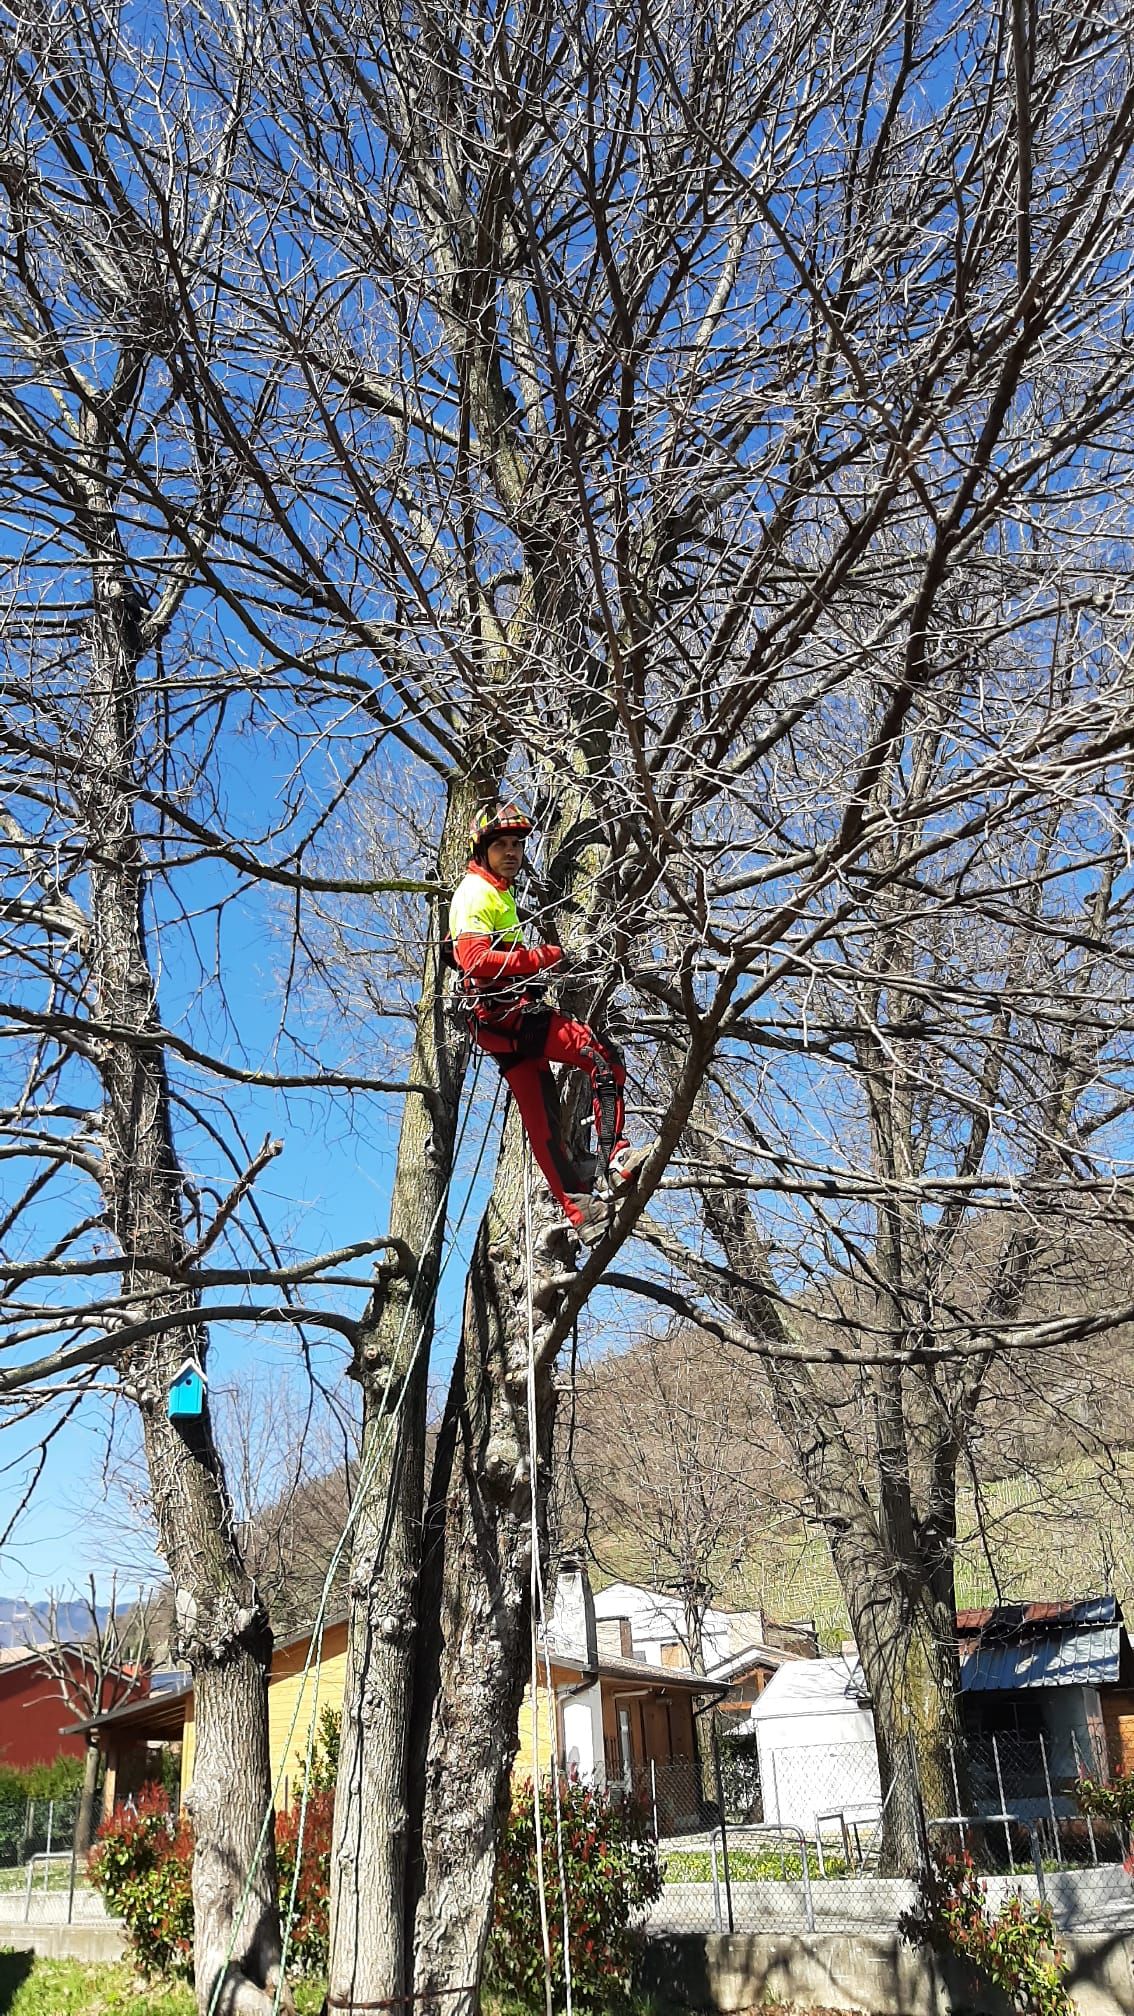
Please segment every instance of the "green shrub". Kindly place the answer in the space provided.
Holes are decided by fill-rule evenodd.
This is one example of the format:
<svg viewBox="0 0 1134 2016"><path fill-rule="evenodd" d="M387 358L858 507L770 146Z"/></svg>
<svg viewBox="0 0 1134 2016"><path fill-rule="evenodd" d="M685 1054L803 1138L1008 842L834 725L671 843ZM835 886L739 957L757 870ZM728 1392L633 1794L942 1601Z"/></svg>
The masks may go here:
<svg viewBox="0 0 1134 2016"><path fill-rule="evenodd" d="M573 2000L578 2009L603 2012L629 2000L639 1942L637 1927L645 1908L660 1896L662 1884L655 1845L648 1833L644 1810L630 1802L617 1802L576 1782L561 1781L560 1790ZM519 1786L501 1842L496 1875L494 1922L486 1961L489 1983L534 2009L543 2009L545 1980L535 1842L535 1801L530 1781ZM564 2003L563 1906L560 1883L554 1789L546 1781L540 1788L540 1812L543 1836L544 1888L550 1939L552 1981L557 2003Z"/></svg>
<svg viewBox="0 0 1134 2016"><path fill-rule="evenodd" d="M84 1778L84 1758L61 1754L50 1762L23 1767L0 1764L0 1805L30 1800L77 1800Z"/></svg>
<svg viewBox="0 0 1134 2016"><path fill-rule="evenodd" d="M305 1749L295 1753L297 1776L297 1800L301 1797L305 1781L308 1794L314 1793L333 1792L338 1780L342 1716L340 1711L327 1703L320 1711L313 1743L309 1768Z"/></svg>
<svg viewBox="0 0 1134 2016"><path fill-rule="evenodd" d="M1048 1906L1011 1895L995 1914L988 1907L985 1889L967 1852L964 1856L939 1855L922 1878L918 1905L900 1920L900 1931L907 1942L954 1953L969 1961L988 1981L1001 1990L1021 2016L1075 2016L1075 2007L1067 1987L1068 1968L1057 1942Z"/></svg>
<svg viewBox="0 0 1134 2016"><path fill-rule="evenodd" d="M102 1824L88 1860L92 1881L103 1894L110 1912L124 1920L133 1959L144 1975L189 1974L192 1962L193 1911L191 1885L193 1842L188 1817L171 1813L167 1792L151 1784L142 1789L134 1809L120 1807Z"/></svg>
<svg viewBox="0 0 1134 2016"><path fill-rule="evenodd" d="M726 1807L730 1815L750 1816L762 1813L758 1738L756 1730L740 1730L720 1726L718 1736L718 1754ZM728 1718L720 1718L723 1726Z"/></svg>

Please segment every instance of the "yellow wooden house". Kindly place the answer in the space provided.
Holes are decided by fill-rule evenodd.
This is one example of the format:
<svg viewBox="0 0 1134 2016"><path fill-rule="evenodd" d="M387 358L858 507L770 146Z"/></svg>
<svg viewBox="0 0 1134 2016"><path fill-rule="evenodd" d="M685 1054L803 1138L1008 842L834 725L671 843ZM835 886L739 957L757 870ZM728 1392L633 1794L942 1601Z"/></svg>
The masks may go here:
<svg viewBox="0 0 1134 2016"><path fill-rule="evenodd" d="M593 1782L650 1788L669 1807L696 1798L697 1748L694 1716L698 1707L720 1698L721 1687L686 1669L654 1667L634 1658L564 1650L552 1645L549 1676L544 1654L534 1703L530 1683L519 1716L519 1743L514 1777L545 1776L555 1761ZM327 1624L317 1647L309 1631L279 1643L273 1651L268 1696L270 1749L276 1809L287 1809L295 1794L312 1733L324 1706L341 1709L345 1682L347 1623L341 1616ZM159 1774L158 1747L179 1743L182 1798L191 1784L194 1747L193 1689L189 1683L80 1724L105 1756L103 1807L107 1813Z"/></svg>

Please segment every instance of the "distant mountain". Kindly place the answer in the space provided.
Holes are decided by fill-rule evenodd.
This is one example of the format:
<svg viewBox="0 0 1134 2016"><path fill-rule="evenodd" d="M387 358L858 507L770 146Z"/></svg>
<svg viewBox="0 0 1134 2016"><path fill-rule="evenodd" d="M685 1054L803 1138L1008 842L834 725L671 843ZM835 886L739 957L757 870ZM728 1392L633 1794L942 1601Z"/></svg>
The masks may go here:
<svg viewBox="0 0 1134 2016"><path fill-rule="evenodd" d="M0 1596L0 1647L9 1648L43 1644L51 1639L51 1607L48 1602L29 1603L23 1599ZM85 1639L91 1632L91 1614L89 1605L82 1600L62 1601L55 1604L55 1636L64 1641ZM100 1631L108 1613L108 1606L99 1606L95 1612ZM122 1606L124 1614L133 1606Z"/></svg>

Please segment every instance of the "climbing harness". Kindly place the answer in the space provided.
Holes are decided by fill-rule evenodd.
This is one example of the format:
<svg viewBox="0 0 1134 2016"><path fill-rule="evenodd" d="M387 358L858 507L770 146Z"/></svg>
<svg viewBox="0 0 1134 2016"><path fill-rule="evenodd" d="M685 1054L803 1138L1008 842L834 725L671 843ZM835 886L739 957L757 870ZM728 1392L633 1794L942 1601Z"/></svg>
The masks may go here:
<svg viewBox="0 0 1134 2016"><path fill-rule="evenodd" d="M444 930L441 937L438 962L441 976L452 975L457 984L445 990L444 1005L447 1018L474 1035L476 1027L495 1028L497 1017L519 1020L515 1034L520 1040L525 1024L544 1018L544 1035L550 1011L543 998L552 976L539 974L479 986L458 964L451 932ZM530 1048L522 1054L535 1055L539 1050ZM511 1028L501 1028L499 1033L512 1034Z"/></svg>

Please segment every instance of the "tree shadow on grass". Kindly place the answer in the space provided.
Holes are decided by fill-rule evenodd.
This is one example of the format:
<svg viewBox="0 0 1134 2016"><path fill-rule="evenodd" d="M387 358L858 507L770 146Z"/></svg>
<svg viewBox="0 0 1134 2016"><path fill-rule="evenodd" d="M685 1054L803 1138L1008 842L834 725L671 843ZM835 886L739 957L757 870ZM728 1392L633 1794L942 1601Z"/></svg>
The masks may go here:
<svg viewBox="0 0 1134 2016"><path fill-rule="evenodd" d="M12 2006L19 1989L29 1976L36 1957L32 1951L0 1950L0 2016L5 2016Z"/></svg>

